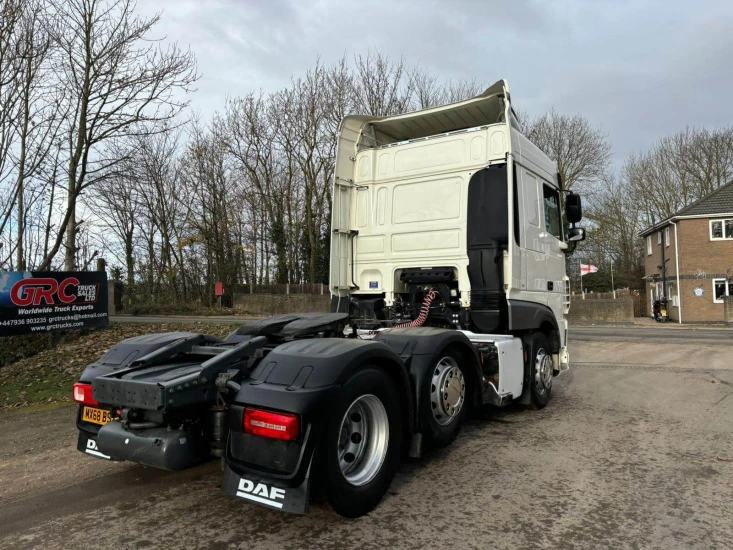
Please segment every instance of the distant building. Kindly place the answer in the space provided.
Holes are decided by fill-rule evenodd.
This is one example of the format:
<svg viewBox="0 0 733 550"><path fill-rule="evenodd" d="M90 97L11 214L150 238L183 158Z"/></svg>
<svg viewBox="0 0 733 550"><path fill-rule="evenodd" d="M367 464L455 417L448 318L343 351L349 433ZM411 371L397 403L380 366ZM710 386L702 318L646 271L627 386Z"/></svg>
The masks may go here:
<svg viewBox="0 0 733 550"><path fill-rule="evenodd" d="M713 192L642 232L645 260L645 276L650 310L654 299L663 295L667 296L669 313L672 320L688 323L719 323L724 321L724 297L733 295L733 180ZM659 267L666 264L666 273Z"/></svg>

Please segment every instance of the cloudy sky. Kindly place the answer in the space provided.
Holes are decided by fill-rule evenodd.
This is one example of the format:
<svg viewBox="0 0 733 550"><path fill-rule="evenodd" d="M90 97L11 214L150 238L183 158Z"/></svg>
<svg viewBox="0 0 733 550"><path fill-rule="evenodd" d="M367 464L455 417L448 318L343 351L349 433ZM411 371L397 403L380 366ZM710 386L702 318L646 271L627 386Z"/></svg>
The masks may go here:
<svg viewBox="0 0 733 550"><path fill-rule="evenodd" d="M590 0L535 1L531 0L376 0L355 2L326 0L138 0L138 9L146 15L162 9L162 19L155 32L182 45L189 45L196 55L202 77L192 104L206 116L223 105L225 97L259 89L271 91L288 84L292 75L302 75L320 56L327 64L343 56L376 49L447 78L477 78L489 84L503 77L509 81L515 107L528 114L540 114L553 106L561 112L581 113L609 134L618 167L631 151L645 149L658 138L690 125L712 127L733 125L733 0L662 1Z"/></svg>

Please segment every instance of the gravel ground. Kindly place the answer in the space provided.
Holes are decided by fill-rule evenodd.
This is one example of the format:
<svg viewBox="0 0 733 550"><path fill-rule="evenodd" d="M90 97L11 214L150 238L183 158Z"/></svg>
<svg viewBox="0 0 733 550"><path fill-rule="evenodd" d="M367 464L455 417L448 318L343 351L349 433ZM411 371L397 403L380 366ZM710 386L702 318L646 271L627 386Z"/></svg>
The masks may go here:
<svg viewBox="0 0 733 550"><path fill-rule="evenodd" d="M613 341L599 328L597 342L587 335L570 348L575 367L556 380L554 399L545 410L534 412L512 407L471 419L453 446L402 466L389 494L374 512L358 520L343 520L316 498L307 517L290 516L235 500L219 492L220 464L215 461L181 473L166 473L125 463L109 464L77 453L72 407L0 413L0 548L77 548L93 546L124 548L413 548L732 548L733 538L733 345L730 338L696 344Z"/></svg>

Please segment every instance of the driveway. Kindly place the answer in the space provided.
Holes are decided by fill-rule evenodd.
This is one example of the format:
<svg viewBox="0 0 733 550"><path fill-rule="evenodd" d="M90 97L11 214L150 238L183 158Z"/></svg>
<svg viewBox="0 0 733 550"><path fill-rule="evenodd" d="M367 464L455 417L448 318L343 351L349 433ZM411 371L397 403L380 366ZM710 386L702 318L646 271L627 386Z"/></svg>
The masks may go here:
<svg viewBox="0 0 733 550"><path fill-rule="evenodd" d="M317 496L307 517L289 516L234 500L218 490L221 473L217 461L180 473L168 473L125 463L111 464L82 455L75 450L74 408L0 414L0 548L160 547L269 549L274 548L417 548L731 548L733 537L733 340L708 334L701 340L679 328L676 338L652 338L638 332L609 334L609 329L571 330L571 370L555 380L554 399L545 410L534 412L512 407L494 413L483 411L470 420L453 447L403 465L388 495L376 510L360 520L346 520L335 515Z"/></svg>

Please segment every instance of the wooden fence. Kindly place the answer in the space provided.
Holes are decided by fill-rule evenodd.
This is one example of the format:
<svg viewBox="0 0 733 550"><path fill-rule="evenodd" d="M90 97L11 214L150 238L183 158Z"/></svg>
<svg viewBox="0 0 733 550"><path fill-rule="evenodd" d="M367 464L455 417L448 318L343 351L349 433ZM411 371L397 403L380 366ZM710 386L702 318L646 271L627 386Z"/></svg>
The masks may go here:
<svg viewBox="0 0 733 550"><path fill-rule="evenodd" d="M634 304L634 317L646 317L649 315L648 308L648 300L646 294L633 294Z"/></svg>
<svg viewBox="0 0 733 550"><path fill-rule="evenodd" d="M237 285L233 290L234 293L241 294L264 294L287 295L329 295L329 288L327 284L319 283L291 283L289 284L257 284L251 285L247 284L241 285Z"/></svg>

